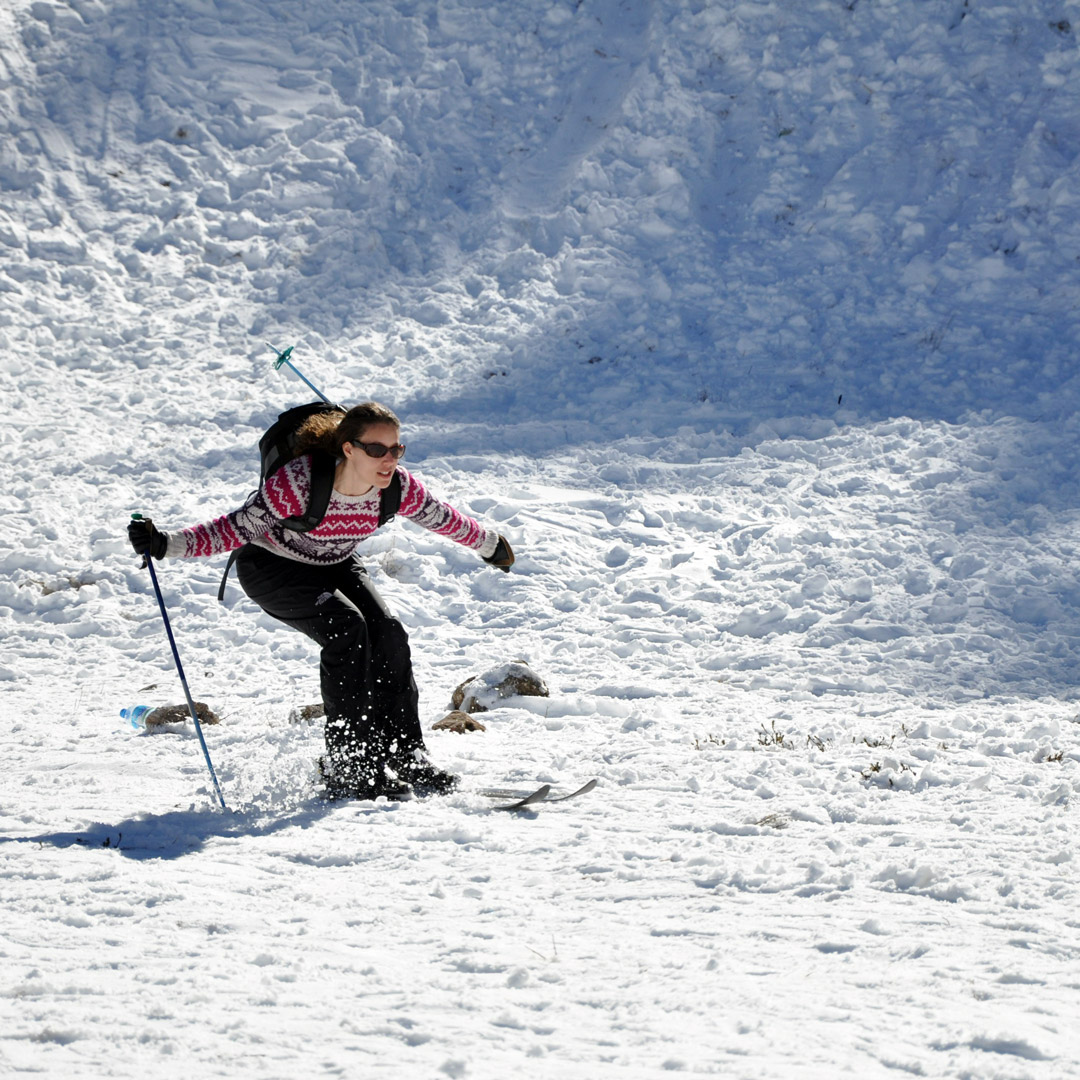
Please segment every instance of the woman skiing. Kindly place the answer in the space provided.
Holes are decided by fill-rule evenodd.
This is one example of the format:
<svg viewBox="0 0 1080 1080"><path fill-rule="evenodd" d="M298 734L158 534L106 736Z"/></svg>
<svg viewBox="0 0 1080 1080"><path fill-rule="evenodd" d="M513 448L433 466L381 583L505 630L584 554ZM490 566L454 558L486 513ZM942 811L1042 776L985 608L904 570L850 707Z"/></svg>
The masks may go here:
<svg viewBox="0 0 1080 1080"><path fill-rule="evenodd" d="M237 577L245 593L268 614L312 638L321 648L320 682L325 712L326 755L320 763L328 797L366 799L448 793L457 785L457 777L433 765L426 757L407 635L401 623L392 616L354 555L359 542L378 529L381 498L397 473L401 484L400 515L476 551L486 562L508 572L515 558L506 539L429 494L419 480L397 463L406 450L399 440L400 422L392 410L371 401L343 411L320 412L308 418L297 432L296 457L271 474L238 510L209 522L169 534L158 531L149 519L133 520L127 530L134 551L154 557L196 557L236 550ZM336 461L329 505L320 525L306 532L293 531L284 522L307 510L315 453L330 453Z"/></svg>

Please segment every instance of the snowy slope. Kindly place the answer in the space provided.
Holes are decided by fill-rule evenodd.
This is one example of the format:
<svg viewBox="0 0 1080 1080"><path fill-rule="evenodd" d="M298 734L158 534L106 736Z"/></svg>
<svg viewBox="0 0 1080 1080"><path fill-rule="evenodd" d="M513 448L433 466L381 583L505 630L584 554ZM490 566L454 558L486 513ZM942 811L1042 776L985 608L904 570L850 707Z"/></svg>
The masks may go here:
<svg viewBox="0 0 1080 1080"><path fill-rule="evenodd" d="M1080 1077L1076 848L1080 594L1077 578L1080 243L1080 4L1076 0L775 2L383 0L6 0L0 7L0 379L9 480L0 494L0 680L4 717L0 847L6 927L0 941L0 1071L65 1076L651 1076L672 1071L753 1077ZM168 529L233 509L252 486L258 433L310 390L273 366L271 341L332 398L386 400L403 417L410 464L436 492L509 535L520 559L508 577L411 525L396 523L368 544L369 570L411 631L425 722L441 717L457 682L506 660L526 658L553 690L490 712L484 734L430 736L433 756L467 777L465 792L433 803L325 808L310 796L319 727L288 723L289 708L317 698L317 657L308 643L259 615L234 586L216 603L222 560L163 564L159 571L192 690L226 717L206 734L230 810L217 810L193 731L139 736L122 727L121 706L182 699L148 580L122 541L127 515L141 509ZM477 787L601 779L590 797L522 820L490 813Z"/></svg>

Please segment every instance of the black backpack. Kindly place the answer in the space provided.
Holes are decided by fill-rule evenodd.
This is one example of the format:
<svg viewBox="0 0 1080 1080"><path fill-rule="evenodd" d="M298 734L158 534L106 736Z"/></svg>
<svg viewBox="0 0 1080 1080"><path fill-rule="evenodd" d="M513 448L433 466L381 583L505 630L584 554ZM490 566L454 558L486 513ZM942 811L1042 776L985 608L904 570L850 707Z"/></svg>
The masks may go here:
<svg viewBox="0 0 1080 1080"><path fill-rule="evenodd" d="M322 400L289 409L282 413L260 439L260 487L266 479L296 457L297 432L307 418L315 414L336 411L345 411L340 406ZM306 511L282 520L282 526L293 531L306 532L318 527L324 517L332 494L336 461L332 455L321 451L313 451L310 499ZM401 477L395 472L388 487L381 492L378 526L382 527L395 516L400 506L401 496ZM231 553L219 587L218 600L223 601L227 579L239 549Z"/></svg>

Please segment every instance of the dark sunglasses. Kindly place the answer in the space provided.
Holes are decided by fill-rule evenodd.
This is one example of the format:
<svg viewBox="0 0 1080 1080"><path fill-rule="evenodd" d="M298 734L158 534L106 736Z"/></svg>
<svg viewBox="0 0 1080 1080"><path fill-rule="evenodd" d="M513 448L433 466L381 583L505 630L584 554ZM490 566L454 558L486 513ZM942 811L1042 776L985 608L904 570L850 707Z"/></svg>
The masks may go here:
<svg viewBox="0 0 1080 1080"><path fill-rule="evenodd" d="M376 442L368 443L356 441L352 441L352 445L359 448L371 458L380 459L389 454L399 460L405 454L406 446L400 443L389 446Z"/></svg>

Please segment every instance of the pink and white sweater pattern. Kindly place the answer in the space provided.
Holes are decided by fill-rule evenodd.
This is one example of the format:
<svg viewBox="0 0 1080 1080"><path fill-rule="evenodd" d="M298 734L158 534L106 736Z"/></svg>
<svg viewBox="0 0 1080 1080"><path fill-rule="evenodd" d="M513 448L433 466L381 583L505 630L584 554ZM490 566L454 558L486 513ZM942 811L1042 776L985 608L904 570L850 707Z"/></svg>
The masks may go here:
<svg viewBox="0 0 1080 1080"><path fill-rule="evenodd" d="M224 553L251 543L293 560L315 565L330 565L350 558L359 543L377 530L381 492L376 489L358 497L333 492L324 520L314 529L303 534L283 527L282 520L307 509L311 483L311 455L303 455L277 470L238 510L208 522L169 534L167 556L189 558ZM482 557L490 557L498 543L498 535L430 494L419 480L402 467L397 468L403 490L398 514L429 530L477 551Z"/></svg>

